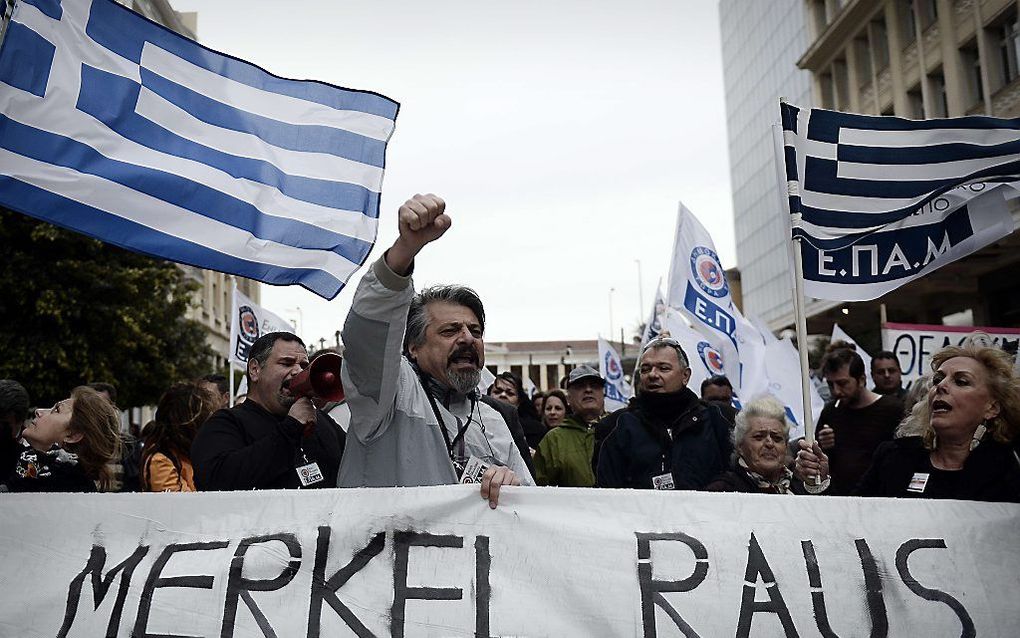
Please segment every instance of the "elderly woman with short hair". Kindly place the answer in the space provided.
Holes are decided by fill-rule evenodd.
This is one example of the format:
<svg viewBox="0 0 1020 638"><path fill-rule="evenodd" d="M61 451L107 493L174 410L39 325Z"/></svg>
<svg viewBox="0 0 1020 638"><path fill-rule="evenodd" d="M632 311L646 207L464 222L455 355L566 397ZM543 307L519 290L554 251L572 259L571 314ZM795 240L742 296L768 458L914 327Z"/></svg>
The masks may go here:
<svg viewBox="0 0 1020 638"><path fill-rule="evenodd" d="M803 484L795 477L787 466L792 459L789 453L788 440L791 424L787 419L784 405L771 396L763 396L748 403L737 415L732 434L734 449L732 467L720 475L706 487L706 491L778 494L805 494Z"/></svg>
<svg viewBox="0 0 1020 638"><path fill-rule="evenodd" d="M897 438L882 444L876 451L872 465L862 478L853 494L861 496L935 498L1003 502L1020 502L1020 459L1012 445L1020 428L1020 385L1010 356L998 348L971 343L958 347L947 347L933 356L931 386L926 398L918 402L897 431ZM798 476L813 474L815 464L825 457L817 450L803 445L797 459Z"/></svg>

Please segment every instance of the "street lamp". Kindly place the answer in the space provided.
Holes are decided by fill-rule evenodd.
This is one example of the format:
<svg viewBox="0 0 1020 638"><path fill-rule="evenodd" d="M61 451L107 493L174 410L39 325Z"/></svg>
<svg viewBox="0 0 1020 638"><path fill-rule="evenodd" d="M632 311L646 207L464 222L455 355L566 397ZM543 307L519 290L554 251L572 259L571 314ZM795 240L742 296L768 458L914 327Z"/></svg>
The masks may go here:
<svg viewBox="0 0 1020 638"><path fill-rule="evenodd" d="M639 313L638 318L639 322L644 320L647 312L644 306L643 295L643 282L641 264L640 259L633 259L637 265L638 277L639 309Z"/></svg>
<svg viewBox="0 0 1020 638"><path fill-rule="evenodd" d="M611 341L613 337L614 333L613 308L613 294L616 288L610 287L608 295L609 309L609 321L610 325L609 336L608 340Z"/></svg>

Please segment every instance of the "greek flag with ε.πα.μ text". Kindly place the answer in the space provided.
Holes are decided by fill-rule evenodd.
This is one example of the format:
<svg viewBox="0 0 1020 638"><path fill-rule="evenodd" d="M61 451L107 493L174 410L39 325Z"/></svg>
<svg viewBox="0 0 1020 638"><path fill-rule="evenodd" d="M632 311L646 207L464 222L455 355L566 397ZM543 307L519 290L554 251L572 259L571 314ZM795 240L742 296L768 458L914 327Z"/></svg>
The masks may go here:
<svg viewBox="0 0 1020 638"><path fill-rule="evenodd" d="M871 300L1010 234L1015 227L1006 201L1020 196L1020 121L978 117L913 121L892 117L854 115L818 109L805 110L781 103L785 168L793 238L800 239L805 295L830 300Z"/></svg>
<svg viewBox="0 0 1020 638"><path fill-rule="evenodd" d="M135 251L274 284L299 284L326 298L333 298L368 256L375 238L386 145L392 133L399 104L375 93L347 90L317 82L284 80L248 63L211 51L109 0L17 0L0 51L0 205Z"/></svg>

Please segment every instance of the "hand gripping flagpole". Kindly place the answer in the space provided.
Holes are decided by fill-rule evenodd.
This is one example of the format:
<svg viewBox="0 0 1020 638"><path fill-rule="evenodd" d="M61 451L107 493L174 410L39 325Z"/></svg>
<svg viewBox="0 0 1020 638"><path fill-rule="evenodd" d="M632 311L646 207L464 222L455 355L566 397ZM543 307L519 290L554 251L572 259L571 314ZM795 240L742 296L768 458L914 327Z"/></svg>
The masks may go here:
<svg viewBox="0 0 1020 638"><path fill-rule="evenodd" d="M794 282L793 290L796 333L801 372L802 406L804 437L808 444L814 446L814 426L811 402L806 316L803 289L803 265L801 247L801 238L793 236L792 229L793 212L790 208L790 188L796 188L796 183L787 179L785 160L783 129L782 125L773 125L773 132L777 178L780 188L777 189L780 201L780 210L786 212L787 231L792 240L790 245L794 273L793 278ZM784 100L780 98L781 105Z"/></svg>

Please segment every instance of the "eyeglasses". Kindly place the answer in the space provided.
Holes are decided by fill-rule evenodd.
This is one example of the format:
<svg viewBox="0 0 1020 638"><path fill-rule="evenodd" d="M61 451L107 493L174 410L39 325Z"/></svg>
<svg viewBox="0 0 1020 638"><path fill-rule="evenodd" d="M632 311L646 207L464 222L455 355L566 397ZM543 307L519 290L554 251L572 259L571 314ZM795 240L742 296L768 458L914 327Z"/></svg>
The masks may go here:
<svg viewBox="0 0 1020 638"><path fill-rule="evenodd" d="M668 336L659 336L648 342L641 351L641 355L654 348L665 347L671 347L675 349L680 357L685 366L689 366L689 358L678 340Z"/></svg>

